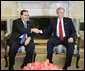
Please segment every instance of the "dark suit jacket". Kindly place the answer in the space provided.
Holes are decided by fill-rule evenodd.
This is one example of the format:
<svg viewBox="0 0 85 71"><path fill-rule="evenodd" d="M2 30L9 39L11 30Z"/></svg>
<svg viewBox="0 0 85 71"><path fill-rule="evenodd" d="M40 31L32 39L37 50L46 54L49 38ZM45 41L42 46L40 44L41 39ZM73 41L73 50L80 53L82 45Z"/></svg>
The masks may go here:
<svg viewBox="0 0 85 71"><path fill-rule="evenodd" d="M69 18L64 17L63 19L64 25L65 34L67 38L72 37L74 38L72 39L75 39L76 31L71 19ZM50 24L48 28L49 29L43 30L43 35L49 35L47 34L53 33L53 37L57 37L56 33L57 29L57 20L58 18L54 19L51 19Z"/></svg>
<svg viewBox="0 0 85 71"><path fill-rule="evenodd" d="M32 39L33 41L33 37L34 35L35 34L31 33L31 28L33 27L32 22L31 24L28 20L27 25L27 29L24 28L24 24L21 19L22 18L19 18L13 21L13 23L12 32L10 37L9 38L9 44L13 43L12 42L20 40L20 38L19 37L25 33L29 36L28 37L30 36Z"/></svg>

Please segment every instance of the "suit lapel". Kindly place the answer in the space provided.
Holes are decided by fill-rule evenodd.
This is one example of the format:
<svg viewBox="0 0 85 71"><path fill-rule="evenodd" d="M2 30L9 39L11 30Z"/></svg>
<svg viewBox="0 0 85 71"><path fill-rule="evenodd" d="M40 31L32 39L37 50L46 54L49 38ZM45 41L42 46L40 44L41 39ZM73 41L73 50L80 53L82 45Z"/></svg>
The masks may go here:
<svg viewBox="0 0 85 71"><path fill-rule="evenodd" d="M56 20L56 27L57 29L57 24L58 18Z"/></svg>
<svg viewBox="0 0 85 71"><path fill-rule="evenodd" d="M21 24L24 28L24 24L22 20L21 21L21 17L20 20ZM27 23L27 28L28 28L30 24L28 20Z"/></svg>
<svg viewBox="0 0 85 71"><path fill-rule="evenodd" d="M57 33L57 25L58 17L55 21L55 30Z"/></svg>
<svg viewBox="0 0 85 71"><path fill-rule="evenodd" d="M67 26L65 26L67 23L64 17L63 19L64 29L65 31L65 27Z"/></svg>
<svg viewBox="0 0 85 71"><path fill-rule="evenodd" d="M21 24L20 22L21 26L25 27L24 26L24 24L22 20L21 21L21 17L20 20Z"/></svg>
<svg viewBox="0 0 85 71"><path fill-rule="evenodd" d="M30 24L28 20L27 23L27 28L28 28Z"/></svg>

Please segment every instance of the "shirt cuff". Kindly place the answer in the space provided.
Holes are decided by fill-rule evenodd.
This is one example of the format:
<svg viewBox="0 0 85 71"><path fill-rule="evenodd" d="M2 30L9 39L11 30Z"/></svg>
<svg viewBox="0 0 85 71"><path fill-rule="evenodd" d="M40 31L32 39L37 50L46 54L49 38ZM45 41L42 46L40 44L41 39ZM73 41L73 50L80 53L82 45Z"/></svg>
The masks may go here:
<svg viewBox="0 0 85 71"><path fill-rule="evenodd" d="M31 34L32 32L32 28L30 32Z"/></svg>
<svg viewBox="0 0 85 71"><path fill-rule="evenodd" d="M42 34L43 32L41 29L39 33Z"/></svg>

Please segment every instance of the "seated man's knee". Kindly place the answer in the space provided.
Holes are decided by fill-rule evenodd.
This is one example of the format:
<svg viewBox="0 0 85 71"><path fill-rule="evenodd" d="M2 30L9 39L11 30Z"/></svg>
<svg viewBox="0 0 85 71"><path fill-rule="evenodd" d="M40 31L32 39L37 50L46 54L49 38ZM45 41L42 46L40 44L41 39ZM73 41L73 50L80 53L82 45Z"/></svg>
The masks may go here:
<svg viewBox="0 0 85 71"><path fill-rule="evenodd" d="M26 52L29 53L34 53L34 49L30 47L31 48L26 49Z"/></svg>
<svg viewBox="0 0 85 71"><path fill-rule="evenodd" d="M9 50L9 55L14 55L16 52L16 50L12 49Z"/></svg>
<svg viewBox="0 0 85 71"><path fill-rule="evenodd" d="M12 45L9 50L9 54L12 54L17 53L18 49L17 51L17 47L16 47L13 45Z"/></svg>
<svg viewBox="0 0 85 71"><path fill-rule="evenodd" d="M74 50L74 44L73 43L69 43L69 45L67 49L67 51L69 54L73 54Z"/></svg>
<svg viewBox="0 0 85 71"><path fill-rule="evenodd" d="M72 56L74 51L72 50L68 51L67 54L68 56Z"/></svg>
<svg viewBox="0 0 85 71"><path fill-rule="evenodd" d="M51 45L52 43L52 41L50 40L48 40L47 45Z"/></svg>

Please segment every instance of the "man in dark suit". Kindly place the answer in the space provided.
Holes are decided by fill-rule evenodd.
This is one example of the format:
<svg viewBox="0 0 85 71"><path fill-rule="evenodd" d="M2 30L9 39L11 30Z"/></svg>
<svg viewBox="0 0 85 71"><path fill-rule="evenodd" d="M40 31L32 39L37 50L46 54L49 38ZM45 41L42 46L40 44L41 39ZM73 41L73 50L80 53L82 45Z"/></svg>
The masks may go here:
<svg viewBox="0 0 85 71"><path fill-rule="evenodd" d="M22 69L27 63L31 63L32 61L33 54L35 47L33 39L34 35L32 32L34 29L32 29L33 25L30 23L29 18L29 14L27 10L22 10L20 14L20 18L17 19L13 21L13 23L12 32L10 37L8 41L9 46L10 44L9 57L9 70L13 70L13 66L15 61L15 57L18 50L20 46L23 46L21 45L25 46L26 56L22 65L21 66ZM26 34L26 37L24 38L26 38L24 42L20 43L22 38L23 34Z"/></svg>
<svg viewBox="0 0 85 71"><path fill-rule="evenodd" d="M52 19L49 26L47 30L38 30L37 27L35 33L39 33L45 35L49 35L47 34L53 33L53 35L51 39L47 42L47 58L49 59L50 63L54 63L52 61L53 52L53 48L54 46L58 46L60 44L64 44L62 45L66 46L67 51L66 56L65 67L64 65L63 69L67 69L67 67L71 65L71 62L74 49L74 44L76 32L71 19L69 18L64 17L64 12L65 12L64 8L58 8L57 11L58 18L54 19Z"/></svg>

